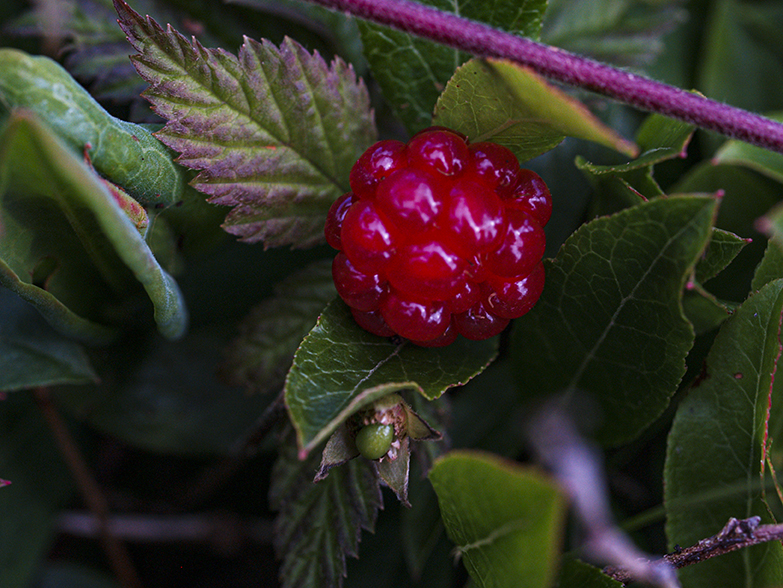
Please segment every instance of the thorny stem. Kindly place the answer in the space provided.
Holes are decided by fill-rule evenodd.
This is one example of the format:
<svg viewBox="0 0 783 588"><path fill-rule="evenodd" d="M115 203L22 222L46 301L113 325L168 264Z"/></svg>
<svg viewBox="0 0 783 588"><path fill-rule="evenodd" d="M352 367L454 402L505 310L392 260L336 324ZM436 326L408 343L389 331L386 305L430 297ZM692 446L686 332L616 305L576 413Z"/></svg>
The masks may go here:
<svg viewBox="0 0 783 588"><path fill-rule="evenodd" d="M719 533L706 539L701 540L691 547L683 549L678 548L673 553L664 555L662 559L677 569L708 559L765 542L783 540L783 524L775 524L759 525L760 517L752 517L747 519L730 519ZM636 580L633 575L625 569L611 566L602 571L624 585Z"/></svg>
<svg viewBox="0 0 783 588"><path fill-rule="evenodd" d="M778 152L783 154L783 125L747 111L708 99L702 96L637 75L552 47L541 44L467 19L407 0L308 0L314 3L434 41L482 57L505 58L531 68L539 74L554 80L601 94L645 111L657 113L715 132Z"/></svg>
<svg viewBox="0 0 783 588"><path fill-rule="evenodd" d="M108 502L62 418L52 402L48 389L40 387L34 391L35 399L57 443L59 449L79 488L86 505L98 520L101 542L119 583L122 588L141 588L142 585L125 545L110 532L107 522L110 512Z"/></svg>

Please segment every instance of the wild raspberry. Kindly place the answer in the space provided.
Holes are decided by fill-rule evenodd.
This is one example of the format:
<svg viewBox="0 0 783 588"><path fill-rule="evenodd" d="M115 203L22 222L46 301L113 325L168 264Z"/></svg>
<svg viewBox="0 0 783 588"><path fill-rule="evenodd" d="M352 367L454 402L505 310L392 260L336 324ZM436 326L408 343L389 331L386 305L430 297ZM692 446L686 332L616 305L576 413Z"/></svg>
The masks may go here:
<svg viewBox="0 0 783 588"><path fill-rule="evenodd" d="M514 153L499 145L485 142L469 145L465 136L441 127L433 127L416 134L407 144L397 141L381 141L372 146L357 161L350 173L351 192L339 198L329 210L325 230L327 242L339 252L333 263L333 275L338 293L351 309L357 324L374 334L386 337L397 334L420 346L435 347L451 344L458 335L478 341L498 334L514 319L528 312L542 294L545 273L541 262L545 245L544 227L552 214L551 194L539 176L520 167Z"/></svg>

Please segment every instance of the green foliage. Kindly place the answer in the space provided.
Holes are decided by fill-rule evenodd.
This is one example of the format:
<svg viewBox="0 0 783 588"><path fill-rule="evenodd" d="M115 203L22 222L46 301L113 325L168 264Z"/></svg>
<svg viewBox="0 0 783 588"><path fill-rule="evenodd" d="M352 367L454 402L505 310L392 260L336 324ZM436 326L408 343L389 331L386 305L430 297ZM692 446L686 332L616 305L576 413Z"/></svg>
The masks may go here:
<svg viewBox="0 0 783 588"><path fill-rule="evenodd" d="M460 65L469 59L470 55L402 32L361 21L359 25L365 53L373 75L381 86L385 97L390 101L392 108L411 133L429 125L434 107L442 90ZM522 36L537 38L547 2L540 0L524 0L511 3L499 1L475 2L451 2L444 0L426 0L425 4L506 30Z"/></svg>
<svg viewBox="0 0 783 588"><path fill-rule="evenodd" d="M602 124L580 103L549 84L536 74L511 62L495 60L472 60L458 69L438 99L432 122L463 132L473 142L490 140L510 148L521 161L527 161L553 148L567 136L590 140L630 155L636 154L636 147Z"/></svg>
<svg viewBox="0 0 783 588"><path fill-rule="evenodd" d="M704 372L693 385L678 411L669 437L665 474L667 529L670 544L690 545L702 538L715 534L730 517L761 516L764 522L774 522L768 503L767 485L772 448L770 440L781 427L781 394L779 380L774 384L774 375L780 355L779 333L783 308L783 281L775 280L750 297L722 327L708 356ZM696 568L683 570L682 580L688 587L724 585L777 586L783 581L783 549L777 541L711 560Z"/></svg>
<svg viewBox="0 0 783 588"><path fill-rule="evenodd" d="M270 503L273 508L280 511L275 524L275 548L283 560L280 576L286 586L339 586L345 574L345 555L357 557L361 529L372 531L382 500L377 478L369 462L362 460L353 460L314 486L313 479L318 464L318 459L298 460L293 446L289 444L283 448L272 472L273 483L270 489Z"/></svg>
<svg viewBox="0 0 783 588"><path fill-rule="evenodd" d="M361 153L376 137L365 86L356 80L353 70L338 58L329 66L318 54L312 55L290 38L278 48L268 41L256 42L247 38L236 57L222 50L209 50L171 30L166 32L150 19L144 19L120 1L116 2L123 28L140 55L133 58L142 76L152 85L144 94L168 123L157 135L165 144L181 153L178 162L200 172L192 184L211 197L211 202L234 207L223 227L249 242L264 241L267 246L293 245L305 248L323 240L322 229L326 212L333 201L348 190L348 171Z"/></svg>
<svg viewBox="0 0 783 588"><path fill-rule="evenodd" d="M28 389L43 386L95 382L97 377L82 347L73 341L58 334L47 324L31 305L27 304L7 290L0 290L0 392Z"/></svg>
<svg viewBox="0 0 783 588"><path fill-rule="evenodd" d="M598 437L605 443L615 445L632 440L664 410L685 372L685 358L693 342L693 330L682 313L680 299L685 280L708 243L718 201L712 198L695 196L658 199L586 224L567 241L552 264L547 267L547 283L541 299L533 310L516 324L513 348L520 387L532 396L585 393L600 405L602 424Z"/></svg>
<svg viewBox="0 0 783 588"><path fill-rule="evenodd" d="M664 48L663 36L689 17L678 0L667 0L652 2L641 0L623 0L611 2L585 2L578 0L548 0L546 19L541 35L544 42L606 62L638 67L648 65Z"/></svg>
<svg viewBox="0 0 783 588"><path fill-rule="evenodd" d="M255 307L240 325L240 333L228 350L223 373L231 383L244 386L251 392L267 392L281 389L295 353L305 335L312 329L320 312L336 295L331 274L331 260L316 262L282 281L275 286L274 296Z"/></svg>
<svg viewBox="0 0 783 588"><path fill-rule="evenodd" d="M44 14L17 0L0 5L0 322L0 586L113 586L91 553L61 536L61 553L76 563L46 562L57 513L72 495L74 486L29 389L46 386L70 429L82 433L76 442L113 504L148 513L217 509L235 515L243 538L269 525L273 550L221 540L220 566L261 585L308 588L376 585L445 588L467 586L616 587L620 583L582 561L582 538L613 523L590 518L588 491L619 516L654 522L631 537L652 553L689 546L719 531L730 517L760 516L765 524L783 517L780 480L780 329L783 311L783 156L733 140L724 142L659 114L642 116L618 104L548 83L540 74L499 59L485 59L296 0L133 0L65 0ZM352 164L377 137L403 139L433 123L505 145L549 184L555 205L548 235L545 292L535 308L499 337L429 349L363 332L336 294L331 278L332 250L319 246L330 204L349 190ZM545 0L439 1L424 4L566 49L678 81L680 86L759 111L781 112L783 10L777 3L736 0ZM552 399L575 414L606 463L608 488L539 471L527 437L532 412ZM758 588L783 584L783 547L773 542L690 566L680 573L684 588L731 585ZM211 550L177 546L153 566L140 566L144 585L231 585L234 578L175 577L169 562L203 576ZM159 116L160 126L129 123Z"/></svg>
<svg viewBox="0 0 783 588"><path fill-rule="evenodd" d="M184 186L183 171L174 164L169 152L146 128L111 117L60 65L46 57L33 57L16 50L2 49L0 55L0 104L6 108L18 108L32 111L75 151L89 153L96 170L111 181L123 187L143 204L173 205L182 199ZM141 168L137 162L145 162Z"/></svg>
<svg viewBox="0 0 783 588"><path fill-rule="evenodd" d="M352 319L349 308L339 299L329 304L297 352L285 386L286 402L302 453L306 454L322 442L349 416L364 406L390 393L412 388L430 400L434 400L449 388L463 384L482 371L497 355L497 339L475 342L462 339L445 348L429 349L372 335L359 327Z"/></svg>
<svg viewBox="0 0 783 588"><path fill-rule="evenodd" d="M91 342L104 342L113 337L112 327L106 325L107 303L142 286L153 305L155 318L161 333L170 338L182 337L187 324L187 313L177 284L159 265L149 247L126 213L95 174L77 159L58 137L33 115L25 111L15 111L0 138L0 206L3 212L3 232L0 236L0 283L33 304L55 328L68 336Z"/></svg>
<svg viewBox="0 0 783 588"><path fill-rule="evenodd" d="M507 588L523 585L533 588L544 588L550 585L554 576L556 556L565 512L565 500L555 483L541 473L525 469L512 462L505 462L493 456L470 452L453 452L436 462L429 475L437 495L446 531L475 581L480 585Z"/></svg>

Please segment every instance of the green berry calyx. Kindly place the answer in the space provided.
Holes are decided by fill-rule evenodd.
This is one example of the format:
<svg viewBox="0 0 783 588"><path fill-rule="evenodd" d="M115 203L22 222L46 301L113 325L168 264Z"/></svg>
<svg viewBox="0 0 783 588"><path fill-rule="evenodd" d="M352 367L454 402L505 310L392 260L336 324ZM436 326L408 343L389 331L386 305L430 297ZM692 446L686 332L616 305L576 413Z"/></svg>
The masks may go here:
<svg viewBox="0 0 783 588"><path fill-rule="evenodd" d="M394 426L386 424L375 423L366 426L359 430L356 436L355 443L360 454L367 459L373 460L377 460L386 455L391 447L394 437Z"/></svg>

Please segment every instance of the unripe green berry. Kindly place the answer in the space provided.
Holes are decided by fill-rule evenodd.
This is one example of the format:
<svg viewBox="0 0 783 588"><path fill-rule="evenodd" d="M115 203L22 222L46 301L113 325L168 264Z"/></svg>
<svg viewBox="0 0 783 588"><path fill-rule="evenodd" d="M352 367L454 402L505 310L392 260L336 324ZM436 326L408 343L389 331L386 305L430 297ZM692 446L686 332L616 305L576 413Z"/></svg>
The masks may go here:
<svg viewBox="0 0 783 588"><path fill-rule="evenodd" d="M375 460L384 456L390 448L394 437L394 429L392 425L387 425L376 423L363 427L358 433L355 440L356 446L361 455L365 458Z"/></svg>

